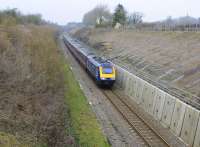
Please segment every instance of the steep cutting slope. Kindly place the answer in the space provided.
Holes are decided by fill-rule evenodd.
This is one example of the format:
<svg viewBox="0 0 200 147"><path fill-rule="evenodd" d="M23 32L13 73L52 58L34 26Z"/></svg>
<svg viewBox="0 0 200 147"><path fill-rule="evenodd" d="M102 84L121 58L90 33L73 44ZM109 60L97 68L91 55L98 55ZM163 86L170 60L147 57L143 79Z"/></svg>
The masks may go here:
<svg viewBox="0 0 200 147"><path fill-rule="evenodd" d="M58 52L58 47L55 40L55 29L47 26L42 26L28 25L24 26L20 25L14 25L12 26L1 26L0 29L0 132L5 132L5 134L12 134L21 144L27 144L23 142L28 142L28 144L38 146L43 145L54 146L64 146L67 139L67 132L65 131L66 125L66 106L64 102L64 81L63 83L64 76L63 69ZM4 138L0 137L0 146L2 145L1 142ZM7 143L9 147L9 142L7 142Z"/></svg>
<svg viewBox="0 0 200 147"><path fill-rule="evenodd" d="M156 81L165 85L172 86L182 90L186 91L195 95L200 96L200 36L200 32L151 32L128 30L122 31L118 30L100 29L82 29L75 32L74 35L75 36L92 46L96 48L95 51L109 57L118 57L114 60L118 60L122 64L131 68L138 72L142 72L148 75ZM112 44L112 50L106 50L98 46L103 42L107 42Z"/></svg>

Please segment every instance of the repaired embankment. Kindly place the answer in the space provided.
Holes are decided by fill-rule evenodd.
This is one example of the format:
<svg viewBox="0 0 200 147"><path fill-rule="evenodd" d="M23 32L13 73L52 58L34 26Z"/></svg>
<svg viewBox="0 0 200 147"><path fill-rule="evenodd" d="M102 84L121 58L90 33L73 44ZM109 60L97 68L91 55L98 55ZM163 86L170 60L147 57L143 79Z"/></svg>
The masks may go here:
<svg viewBox="0 0 200 147"><path fill-rule="evenodd" d="M25 25L13 25L9 26L1 25L0 28L0 106L0 146L5 147L12 147L10 146L23 147L27 146L34 147L53 147L72 146L76 144L80 145L99 146L108 146L105 138L102 134L94 115L91 111L87 102L78 84L75 80L69 67L64 60L56 41L57 37L57 32L54 28L47 26Z"/></svg>
<svg viewBox="0 0 200 147"><path fill-rule="evenodd" d="M91 46L94 47L96 52L101 55L109 57L116 57L116 61L139 73L141 73L151 77L152 80L169 87L172 86L176 88L193 94L200 97L200 90L199 92L200 84L200 32L171 32L147 31L125 30L99 29L89 29L85 28L71 32L77 37ZM104 48L103 44L110 44L112 47L112 49L108 49Z"/></svg>

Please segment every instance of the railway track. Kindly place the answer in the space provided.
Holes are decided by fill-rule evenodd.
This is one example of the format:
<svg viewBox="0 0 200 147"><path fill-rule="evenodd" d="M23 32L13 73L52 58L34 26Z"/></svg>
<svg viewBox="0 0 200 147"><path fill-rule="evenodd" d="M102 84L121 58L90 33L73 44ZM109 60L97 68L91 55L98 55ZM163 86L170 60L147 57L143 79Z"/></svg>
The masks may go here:
<svg viewBox="0 0 200 147"><path fill-rule="evenodd" d="M144 122L143 119L136 114L124 100L110 90L105 90L103 91L106 97L107 97L117 110L129 124L138 134L144 141L149 147L169 147L170 145L160 136L153 130L151 129L149 125Z"/></svg>
<svg viewBox="0 0 200 147"><path fill-rule="evenodd" d="M160 133L157 133L156 129L151 128L147 121L143 120L143 118L138 115L141 113L137 113L137 110L132 109L132 106L125 97L124 99L123 96L119 96L112 91L111 90L107 90L103 89L105 90L101 90L104 96L108 98L108 99L116 109L123 117L124 119L131 127L136 133L137 136L140 137L140 141L138 141L142 146L157 147L167 147L171 146L171 141L169 145L168 141L169 143L169 137L167 141L166 141L158 134ZM180 147L175 145L174 143L173 147ZM70 52L68 53L71 55L72 55ZM178 146L179 145L179 141L176 142L178 142ZM181 147L183 147L184 146L179 146ZM72 57L74 57L73 55Z"/></svg>

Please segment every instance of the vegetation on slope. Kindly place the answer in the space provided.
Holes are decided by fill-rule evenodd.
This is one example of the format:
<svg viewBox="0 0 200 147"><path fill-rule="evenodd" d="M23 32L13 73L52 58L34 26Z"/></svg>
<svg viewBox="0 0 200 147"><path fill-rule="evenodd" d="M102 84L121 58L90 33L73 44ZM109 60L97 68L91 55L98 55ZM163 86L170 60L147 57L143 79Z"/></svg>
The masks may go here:
<svg viewBox="0 0 200 147"><path fill-rule="evenodd" d="M76 144L102 147L107 145L104 137L101 133L98 124L90 110L85 98L67 65L62 59L59 47L56 41L57 37L57 30L47 25L36 25L31 22L27 24L21 23L14 23L17 21L10 21L7 16L17 20L19 16L14 15L6 12L7 17L1 17L0 24L0 94L0 146L5 147L9 147L13 146L20 147L53 147L72 146ZM10 24L6 23L8 18Z"/></svg>
<svg viewBox="0 0 200 147"><path fill-rule="evenodd" d="M7 25L11 26L9 25L24 24L31 24L40 25L45 23L45 22L42 18L40 14L36 14L24 15L19 11L18 10L14 8L15 9L9 9L1 11L0 12L0 24Z"/></svg>
<svg viewBox="0 0 200 147"><path fill-rule="evenodd" d="M67 88L66 93L66 102L69 108L69 112L71 119L71 123L73 130L71 130L72 134L76 137L77 141L80 146L97 147L105 147L109 146L105 138L102 134L100 128L96 119L94 115L89 108L90 107L88 103L87 102L86 98L81 90L79 85L77 81L75 79L68 65L65 65L65 80Z"/></svg>
<svg viewBox="0 0 200 147"><path fill-rule="evenodd" d="M60 146L64 145L67 136L65 130L66 109L64 103L64 84L63 79L64 75L62 71L62 65L61 63L57 45L54 38L55 30L52 28L45 26L37 26L31 25L23 26L19 26L1 27L0 40L0 94L0 131L15 135L21 142L27 141L33 145L38 146L41 144L45 144L49 146Z"/></svg>

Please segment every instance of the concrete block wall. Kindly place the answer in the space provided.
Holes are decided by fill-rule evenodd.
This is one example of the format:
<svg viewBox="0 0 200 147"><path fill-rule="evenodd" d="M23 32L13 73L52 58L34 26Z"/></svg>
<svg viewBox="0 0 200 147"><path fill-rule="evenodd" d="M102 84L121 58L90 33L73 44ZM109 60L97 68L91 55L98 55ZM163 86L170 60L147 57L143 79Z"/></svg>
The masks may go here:
<svg viewBox="0 0 200 147"><path fill-rule="evenodd" d="M152 85L146 81L142 79L122 68L116 65L115 66L117 71L116 86L120 87L124 92L128 96L135 102L155 119L159 121L163 126L167 128L177 136L181 138L187 144L192 147L200 147L200 111L184 103L177 98L171 95Z"/></svg>

